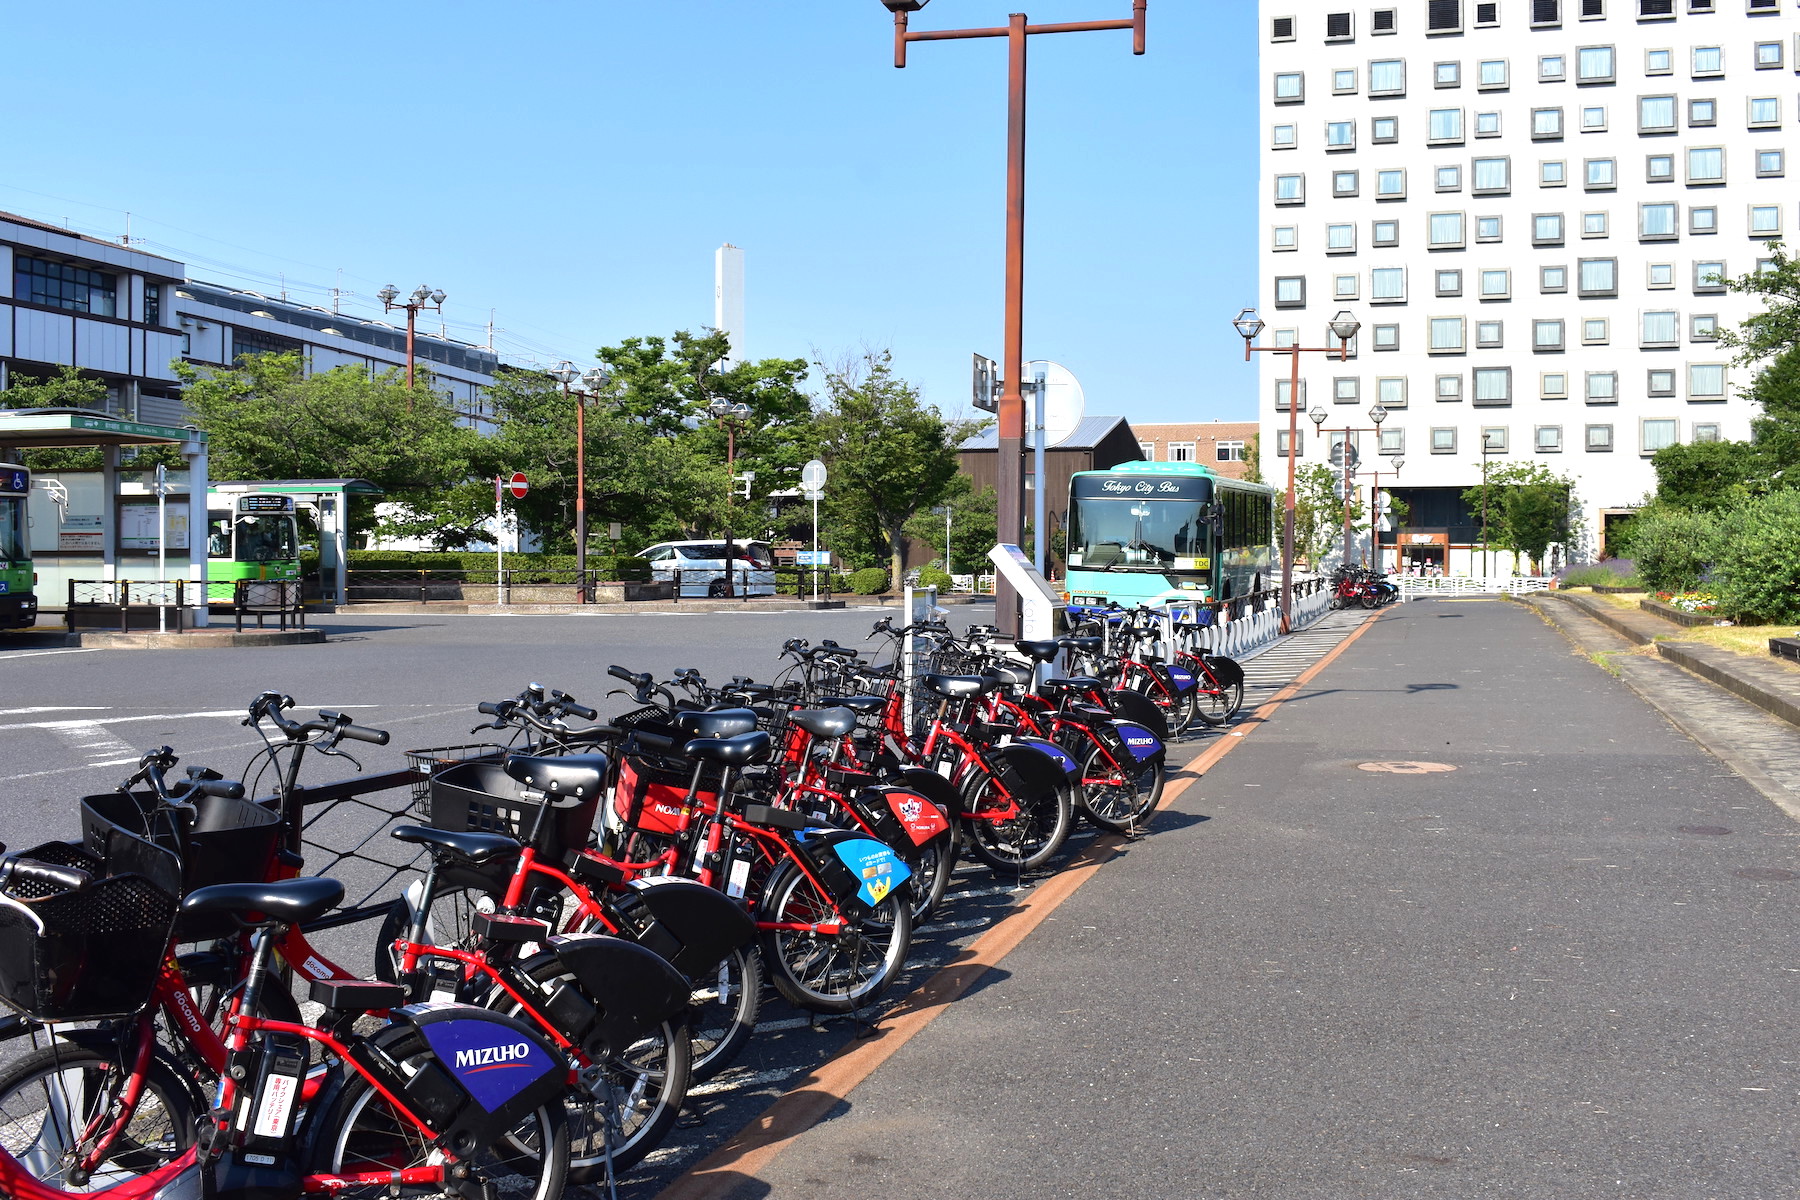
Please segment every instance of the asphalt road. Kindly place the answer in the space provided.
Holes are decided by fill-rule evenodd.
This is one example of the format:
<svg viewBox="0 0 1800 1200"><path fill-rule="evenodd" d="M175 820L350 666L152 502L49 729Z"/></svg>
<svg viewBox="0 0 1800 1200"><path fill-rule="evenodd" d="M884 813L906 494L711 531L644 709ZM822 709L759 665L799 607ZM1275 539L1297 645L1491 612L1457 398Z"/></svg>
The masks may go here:
<svg viewBox="0 0 1800 1200"><path fill-rule="evenodd" d="M1288 705L1175 801L1150 834L1098 873L981 982L852 1092L834 1114L730 1193L734 1197L1177 1197L1288 1200L1505 1197L1754 1198L1795 1195L1800 858L1796 824L1526 611L1505 603L1422 603L1388 612ZM1359 763L1416 760L1454 769L1406 775L1362 771Z"/></svg>

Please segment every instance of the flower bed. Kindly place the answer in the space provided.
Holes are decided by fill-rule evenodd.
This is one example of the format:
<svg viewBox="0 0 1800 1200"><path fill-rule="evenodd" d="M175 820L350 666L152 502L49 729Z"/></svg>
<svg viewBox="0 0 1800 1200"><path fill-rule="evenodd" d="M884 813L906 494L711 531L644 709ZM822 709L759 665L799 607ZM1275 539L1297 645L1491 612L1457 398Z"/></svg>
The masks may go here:
<svg viewBox="0 0 1800 1200"><path fill-rule="evenodd" d="M1706 592L1692 592L1680 593L1658 592L1655 597L1664 604L1691 613L1711 613L1716 611L1716 597Z"/></svg>

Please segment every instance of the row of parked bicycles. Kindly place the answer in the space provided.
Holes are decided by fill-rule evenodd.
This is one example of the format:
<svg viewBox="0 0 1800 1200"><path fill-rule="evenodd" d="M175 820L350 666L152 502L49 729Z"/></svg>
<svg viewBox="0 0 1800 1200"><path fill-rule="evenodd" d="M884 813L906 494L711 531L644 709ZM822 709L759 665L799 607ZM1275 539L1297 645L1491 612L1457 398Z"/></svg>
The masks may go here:
<svg viewBox="0 0 1800 1200"><path fill-rule="evenodd" d="M1352 565L1335 569L1331 575L1332 597L1330 605L1334 609L1345 609L1359 606L1365 609L1374 609L1399 599L1399 587L1391 582L1386 573L1359 566Z"/></svg>
<svg viewBox="0 0 1800 1200"><path fill-rule="evenodd" d="M914 928L932 919L964 853L1014 880L1052 867L1078 817L1115 834L1139 831L1165 786L1167 743L1195 722L1224 723L1243 701L1238 664L1196 649L1198 630L1182 629L1155 653L1150 613L1092 613L1096 630L1047 641L1004 641L989 627L958 637L941 625L875 626L897 652L884 667L835 642L787 641L777 679L712 682L690 668L665 679L612 666L630 709L609 719L564 691L533 684L514 697L477 703L489 741L411 752L410 800L364 835L408 850L381 904L346 910L344 882L306 871L315 803L347 787L302 785L303 763L390 739L335 710L296 720L291 697L265 691L243 717L264 744L239 781L156 748L116 790L80 800L80 840L43 842L0 862L0 1197L30 1200L99 1193L125 1200L271 1200L308 1195L550 1200L571 1182L608 1186L671 1133L691 1084L723 1071L753 1037L767 982L790 1003L819 1014L869 1010L902 972ZM324 931L378 915L373 979L335 963L319 942Z"/></svg>

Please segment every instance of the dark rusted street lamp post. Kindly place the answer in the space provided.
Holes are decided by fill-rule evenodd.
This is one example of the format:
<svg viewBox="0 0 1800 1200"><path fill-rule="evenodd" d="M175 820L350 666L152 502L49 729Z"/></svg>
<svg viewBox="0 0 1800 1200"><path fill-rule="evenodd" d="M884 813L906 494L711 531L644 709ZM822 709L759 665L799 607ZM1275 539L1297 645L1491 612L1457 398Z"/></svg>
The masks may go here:
<svg viewBox="0 0 1800 1200"><path fill-rule="evenodd" d="M999 535L1003 541L1019 543L1024 525L1023 468L1024 405L1022 389L1023 353L1022 312L1023 290L1027 41L1032 35L1128 29L1134 33L1133 54L1144 54L1147 0L1133 0L1133 17L1121 20L1030 25L1025 14L1013 13L1006 27L953 30L910 31L907 16L923 8L929 0L881 0L894 15L894 66L905 68L909 42L1005 37L1008 42L1009 84L1004 323L1004 382L998 405L997 499ZM1019 633L1017 599L1003 576L996 580L996 623L1011 637Z"/></svg>
<svg viewBox="0 0 1800 1200"><path fill-rule="evenodd" d="M406 366L406 386L409 393L408 410L412 408L411 392L414 386L415 364L415 330L417 313L424 308L440 312L446 293L441 289L434 290L425 285L420 285L404 304L396 303L399 295L398 289L390 283L380 290L376 295L384 304L384 312L399 308L404 309L407 315L405 356Z"/></svg>

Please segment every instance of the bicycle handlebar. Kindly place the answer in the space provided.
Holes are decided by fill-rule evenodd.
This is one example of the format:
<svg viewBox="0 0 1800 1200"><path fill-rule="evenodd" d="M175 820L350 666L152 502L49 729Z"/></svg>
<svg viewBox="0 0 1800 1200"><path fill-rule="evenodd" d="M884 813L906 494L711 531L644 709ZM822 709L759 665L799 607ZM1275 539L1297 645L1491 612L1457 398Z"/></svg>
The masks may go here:
<svg viewBox="0 0 1800 1200"><path fill-rule="evenodd" d="M85 890L92 882L93 876L87 871L72 867L54 865L34 860L14 857L0 863L0 891L9 891L14 881L28 881L75 891Z"/></svg>

